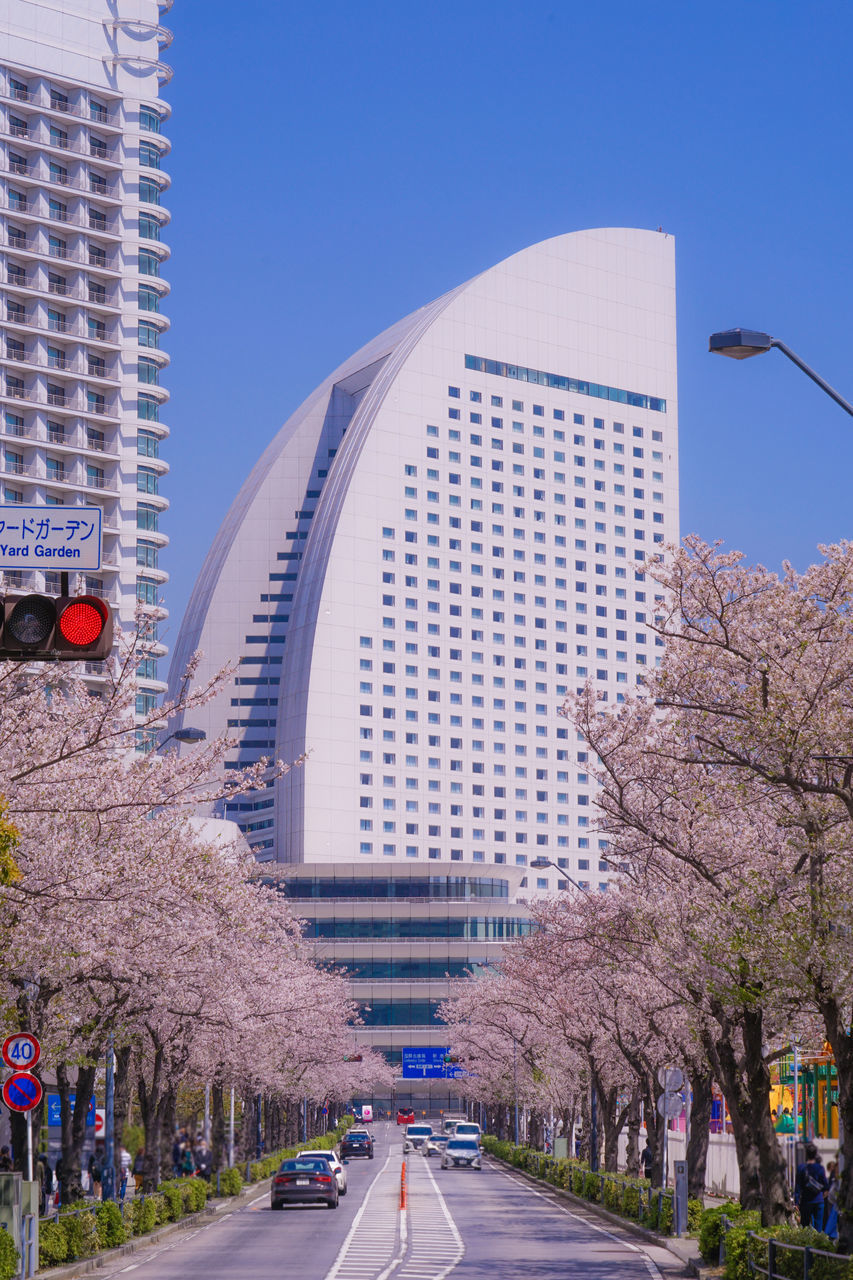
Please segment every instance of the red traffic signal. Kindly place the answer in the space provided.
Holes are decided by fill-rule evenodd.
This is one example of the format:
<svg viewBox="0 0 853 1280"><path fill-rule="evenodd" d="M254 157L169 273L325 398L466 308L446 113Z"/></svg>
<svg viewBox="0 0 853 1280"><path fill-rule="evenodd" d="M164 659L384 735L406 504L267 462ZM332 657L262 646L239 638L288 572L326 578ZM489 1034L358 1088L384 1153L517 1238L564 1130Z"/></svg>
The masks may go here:
<svg viewBox="0 0 853 1280"><path fill-rule="evenodd" d="M0 644L0 658L43 661L101 660L109 656L113 640L113 615L107 604L98 597L90 595L72 597L29 595L16 600L6 599L3 604Z"/></svg>

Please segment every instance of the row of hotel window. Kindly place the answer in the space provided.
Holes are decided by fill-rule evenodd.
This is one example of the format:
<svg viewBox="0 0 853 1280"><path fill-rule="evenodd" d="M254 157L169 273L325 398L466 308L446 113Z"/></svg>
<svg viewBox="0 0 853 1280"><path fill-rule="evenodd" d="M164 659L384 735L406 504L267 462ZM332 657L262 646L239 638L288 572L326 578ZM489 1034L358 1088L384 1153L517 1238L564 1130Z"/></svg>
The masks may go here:
<svg viewBox="0 0 853 1280"><path fill-rule="evenodd" d="M82 119L116 125L121 123L118 117L120 106L118 102L107 103L98 99L85 89L64 85L60 87L49 82L42 89L39 85L33 86L18 73L8 72L4 95L13 100L39 106L49 107L51 111L74 115ZM138 112L139 129L157 133L161 130L163 115L157 108L142 104Z"/></svg>

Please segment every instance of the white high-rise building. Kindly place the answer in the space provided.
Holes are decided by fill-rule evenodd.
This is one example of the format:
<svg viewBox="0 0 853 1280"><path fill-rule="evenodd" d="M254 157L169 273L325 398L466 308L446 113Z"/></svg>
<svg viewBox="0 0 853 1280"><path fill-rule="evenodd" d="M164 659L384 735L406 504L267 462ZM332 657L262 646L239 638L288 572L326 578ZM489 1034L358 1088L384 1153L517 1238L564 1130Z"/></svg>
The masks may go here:
<svg viewBox="0 0 853 1280"><path fill-rule="evenodd" d="M172 0L125 0L119 7L107 0L14 0L0 15L0 451L0 497L4 503L103 508L103 569L81 584L110 601L125 624L132 621L136 603L157 604L166 578L158 560L167 540L159 527L163 511L161 444L168 434L162 409L168 397L160 381L168 359L162 346L168 323L162 311L168 287L162 275L169 252L165 242L168 143L163 131L170 112L159 91L172 72L159 55L172 37L159 21ZM20 571L5 574L5 591L59 592L59 573ZM140 671L140 710L152 706L163 685L155 656L145 660Z"/></svg>
<svg viewBox="0 0 853 1280"><path fill-rule="evenodd" d="M606 883L608 870L595 826L586 746L559 712L565 696L590 680L612 705L639 688L659 653L649 624L656 598L641 564L678 533L674 243L665 233L606 228L563 235L521 251L396 324L341 365L288 420L250 474L214 542L193 594L174 654L173 671L180 672L194 650L203 650L202 678L229 661L238 664L226 691L191 721L210 735L230 730L239 740L232 764L269 756L306 762L283 779L228 806L261 860L330 864L410 858L431 867L456 863L523 868L546 857L586 888ZM536 868L523 886L533 892L557 888L558 873Z"/></svg>

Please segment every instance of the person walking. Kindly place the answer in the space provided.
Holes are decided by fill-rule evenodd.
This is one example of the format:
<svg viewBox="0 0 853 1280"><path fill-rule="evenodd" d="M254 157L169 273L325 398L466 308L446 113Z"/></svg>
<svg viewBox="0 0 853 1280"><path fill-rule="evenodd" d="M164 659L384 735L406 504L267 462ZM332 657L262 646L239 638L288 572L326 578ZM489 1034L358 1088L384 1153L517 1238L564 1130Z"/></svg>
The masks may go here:
<svg viewBox="0 0 853 1280"><path fill-rule="evenodd" d="M132 1170L136 1192L140 1192L142 1188L144 1176L144 1169L145 1149L144 1146L139 1148L136 1156L133 1161Z"/></svg>
<svg viewBox="0 0 853 1280"><path fill-rule="evenodd" d="M0 1171L5 1172L13 1171L14 1167L9 1145L3 1145L0 1149Z"/></svg>
<svg viewBox="0 0 853 1280"><path fill-rule="evenodd" d="M185 1177L193 1177L196 1171L196 1166L191 1145L187 1142L184 1146L181 1159L180 1170L180 1176Z"/></svg>
<svg viewBox="0 0 853 1280"><path fill-rule="evenodd" d="M640 1159L643 1175L646 1179L651 1177L651 1172L654 1161L654 1154L649 1144L647 1143L641 1155Z"/></svg>
<svg viewBox="0 0 853 1280"><path fill-rule="evenodd" d="M125 1197L129 1178L132 1167L133 1159L126 1147L122 1144L119 1149L119 1201L122 1203Z"/></svg>
<svg viewBox="0 0 853 1280"><path fill-rule="evenodd" d="M212 1153L204 1138L201 1138L196 1146L194 1154L196 1169L197 1173L209 1182L212 1174L212 1164L213 1160Z"/></svg>
<svg viewBox="0 0 853 1280"><path fill-rule="evenodd" d="M801 1225L805 1227L813 1227L818 1231L822 1231L824 1214L824 1197L829 1188L829 1182L817 1148L813 1142L808 1142L805 1147L806 1161L798 1167L795 1182L794 1197L795 1203L799 1206Z"/></svg>
<svg viewBox="0 0 853 1280"><path fill-rule="evenodd" d="M100 1200L102 1195L102 1185L105 1155L105 1150L103 1142L96 1142L95 1149L88 1160L88 1170L91 1180L92 1194L96 1200Z"/></svg>
<svg viewBox="0 0 853 1280"><path fill-rule="evenodd" d="M828 1188L824 1198L823 1232L833 1239L837 1239L838 1233L837 1200L839 1185L838 1160L828 1162L826 1169L828 1181Z"/></svg>

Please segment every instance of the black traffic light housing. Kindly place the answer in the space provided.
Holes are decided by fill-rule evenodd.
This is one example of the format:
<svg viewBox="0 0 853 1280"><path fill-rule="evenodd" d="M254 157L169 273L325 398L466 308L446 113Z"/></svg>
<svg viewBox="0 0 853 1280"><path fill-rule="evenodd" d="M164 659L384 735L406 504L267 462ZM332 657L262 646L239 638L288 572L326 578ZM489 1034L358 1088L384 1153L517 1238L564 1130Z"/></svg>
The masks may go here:
<svg viewBox="0 0 853 1280"><path fill-rule="evenodd" d="M8 598L2 601L2 631L0 635L0 658L35 661L97 661L108 657L112 647L114 626L112 613L108 605L97 596L55 596L33 594L14 599Z"/></svg>

